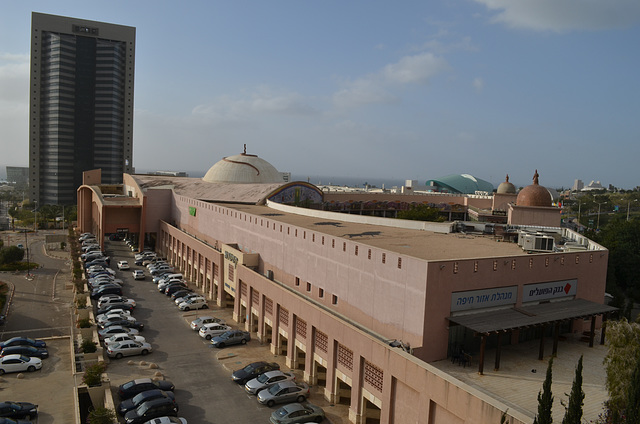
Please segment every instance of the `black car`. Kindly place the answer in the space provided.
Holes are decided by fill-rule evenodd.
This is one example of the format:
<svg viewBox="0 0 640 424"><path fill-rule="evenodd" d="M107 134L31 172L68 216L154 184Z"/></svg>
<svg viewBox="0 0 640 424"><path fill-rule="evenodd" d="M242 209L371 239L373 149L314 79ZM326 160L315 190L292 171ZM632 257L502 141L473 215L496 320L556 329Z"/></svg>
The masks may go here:
<svg viewBox="0 0 640 424"><path fill-rule="evenodd" d="M0 355L4 356L12 354L18 354L30 357L35 357L43 359L50 357L46 348L37 348L32 346L26 345L22 345L20 346L10 346L0 349Z"/></svg>
<svg viewBox="0 0 640 424"><path fill-rule="evenodd" d="M35 347L42 348L46 347L46 343L42 340L35 340L30 338L24 337L14 337L4 342L0 342L0 348L11 346L15 346L26 345Z"/></svg>
<svg viewBox="0 0 640 424"><path fill-rule="evenodd" d="M117 409L118 414L124 415L128 412L137 408L143 403L154 399L165 398L169 398L175 402L175 396L173 392L169 391L165 391L157 389L144 391L136 395L132 398L122 401L119 405Z"/></svg>
<svg viewBox="0 0 640 424"><path fill-rule="evenodd" d="M158 417L165 416L177 416L178 408L174 401L168 398L159 398L144 402L135 409L128 412L124 416L124 420L126 424L141 424Z"/></svg>
<svg viewBox="0 0 640 424"><path fill-rule="evenodd" d="M131 380L119 386L118 393L121 400L129 399L144 391L156 389L167 391L174 391L174 385L169 381L161 380L155 381L148 378L143 378L141 379Z"/></svg>
<svg viewBox="0 0 640 424"><path fill-rule="evenodd" d="M246 384L250 380L265 372L279 370L280 368L279 364L273 362L271 363L266 362L262 361L258 361L250 364L241 369L237 370L232 373L232 380L239 384Z"/></svg>
<svg viewBox="0 0 640 424"><path fill-rule="evenodd" d="M115 309L119 309L123 310L130 311L130 312L134 310L134 308L131 304L125 303L116 303L112 304L109 304L97 310L96 315L96 316L107 313L112 310Z"/></svg>
<svg viewBox="0 0 640 424"><path fill-rule="evenodd" d="M131 321L124 319L120 320L110 321L99 325L101 329L105 329L114 326L118 326L132 328L136 329L139 331L143 331L145 325L140 322L136 321Z"/></svg>
<svg viewBox="0 0 640 424"><path fill-rule="evenodd" d="M194 290L189 288L184 288L181 290L179 290L171 294L171 300L175 300L175 299L183 297L188 294L194 292Z"/></svg>
<svg viewBox="0 0 640 424"><path fill-rule="evenodd" d="M31 421L23 420L14 420L10 418L8 418L0 417L0 424L29 424L33 423Z"/></svg>
<svg viewBox="0 0 640 424"><path fill-rule="evenodd" d="M122 289L120 286L114 285L109 285L111 286L101 287L91 292L91 296L90 294L91 299L96 300L105 295L109 294L113 294L122 295Z"/></svg>
<svg viewBox="0 0 640 424"><path fill-rule="evenodd" d="M185 283L173 283L168 285L168 286L164 288L164 293L168 296L169 296L176 291L182 290L186 287L187 287Z"/></svg>
<svg viewBox="0 0 640 424"><path fill-rule="evenodd" d="M36 417L38 413L37 410L38 406L32 403L26 402L17 402L8 401L0 403L0 417L18 418L24 418L29 420Z"/></svg>

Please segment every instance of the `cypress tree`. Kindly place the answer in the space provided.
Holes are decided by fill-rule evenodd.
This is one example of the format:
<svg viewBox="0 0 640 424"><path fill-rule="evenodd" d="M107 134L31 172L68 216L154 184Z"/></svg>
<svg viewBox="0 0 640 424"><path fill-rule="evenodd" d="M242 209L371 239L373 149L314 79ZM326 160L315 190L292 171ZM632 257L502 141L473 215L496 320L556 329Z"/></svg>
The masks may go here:
<svg viewBox="0 0 640 424"><path fill-rule="evenodd" d="M583 413L583 407L585 394L582 388L582 380L583 356L581 356L576 367L575 376L569 398L568 404L562 424L580 424Z"/></svg>
<svg viewBox="0 0 640 424"><path fill-rule="evenodd" d="M552 377L552 372L553 356L549 361L545 379L542 390L538 393L538 412L534 420L534 424L552 424L553 421L552 414L553 397L551 389Z"/></svg>

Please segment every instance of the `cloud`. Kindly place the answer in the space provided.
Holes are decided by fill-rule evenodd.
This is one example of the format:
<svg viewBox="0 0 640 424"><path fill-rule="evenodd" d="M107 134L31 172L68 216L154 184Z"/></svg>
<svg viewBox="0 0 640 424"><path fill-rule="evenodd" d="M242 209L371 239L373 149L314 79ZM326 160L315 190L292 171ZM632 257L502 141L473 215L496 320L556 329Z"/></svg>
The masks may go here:
<svg viewBox="0 0 640 424"><path fill-rule="evenodd" d="M482 92L484 88L484 82L482 78L480 77L476 77L473 81L473 86L477 92Z"/></svg>
<svg viewBox="0 0 640 424"><path fill-rule="evenodd" d="M449 65L445 59L428 52L403 57L397 62L386 65L380 71L367 75L345 84L344 88L333 94L333 102L338 108L351 107L372 104L387 104L399 102L399 96L392 93L398 86L411 85L427 85L433 77L450 69Z"/></svg>
<svg viewBox="0 0 640 424"><path fill-rule="evenodd" d="M494 0L474 0L485 6L490 10L499 12L492 17L492 22L505 24L509 27L535 30L560 32L578 30L597 30L623 28L631 26L640 22L640 2L635 0Z"/></svg>

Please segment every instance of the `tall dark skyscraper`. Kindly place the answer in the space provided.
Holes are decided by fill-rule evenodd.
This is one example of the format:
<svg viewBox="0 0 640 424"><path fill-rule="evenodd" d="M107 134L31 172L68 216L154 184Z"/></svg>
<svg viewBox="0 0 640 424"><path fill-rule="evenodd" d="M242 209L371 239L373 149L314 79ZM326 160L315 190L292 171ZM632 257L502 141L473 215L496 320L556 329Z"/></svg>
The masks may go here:
<svg viewBox="0 0 640 424"><path fill-rule="evenodd" d="M122 183L122 172L132 172L132 147L134 100L135 28L125 26L33 12L32 19L29 133L29 198L39 204L76 204L76 189L82 184L82 171L101 168L103 184Z"/></svg>

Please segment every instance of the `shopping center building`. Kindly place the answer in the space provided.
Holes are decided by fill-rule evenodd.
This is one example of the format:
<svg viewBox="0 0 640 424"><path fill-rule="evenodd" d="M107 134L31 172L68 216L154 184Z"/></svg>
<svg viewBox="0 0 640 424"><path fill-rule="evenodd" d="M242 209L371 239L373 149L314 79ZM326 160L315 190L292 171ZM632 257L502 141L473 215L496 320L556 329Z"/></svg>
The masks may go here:
<svg viewBox="0 0 640 424"><path fill-rule="evenodd" d="M535 173L533 184L518 192L502 185L494 199L478 199L481 208L502 207L510 220L509 225L492 226L489 232L484 222L426 222L337 213L324 210L324 193L311 183L282 181L282 174L261 158L243 153L215 163L203 179L125 174L122 185L101 185L99 169L85 174L85 184L78 189L78 223L80 231L91 231L104 239L115 233L124 233L138 241L140 251L145 244L160 252L211 300L234 311L234 319L270 347L274 354L286 356L289 367L301 370L306 381L323 387L326 399L348 404L352 423L498 423L505 410L512 423L531 423L532 415L455 379L429 363L448 358L463 360L472 355L481 375L486 362L500 369L499 353L502 346L552 337L553 349L545 352L543 341L533 358L562 353L562 333L587 333L591 346L602 339L595 337L605 318L616 309L604 304L608 251L582 235L559 227L559 210L552 206ZM489 347L496 351L496 357L485 357ZM473 197L463 200L468 207L473 207Z"/></svg>

